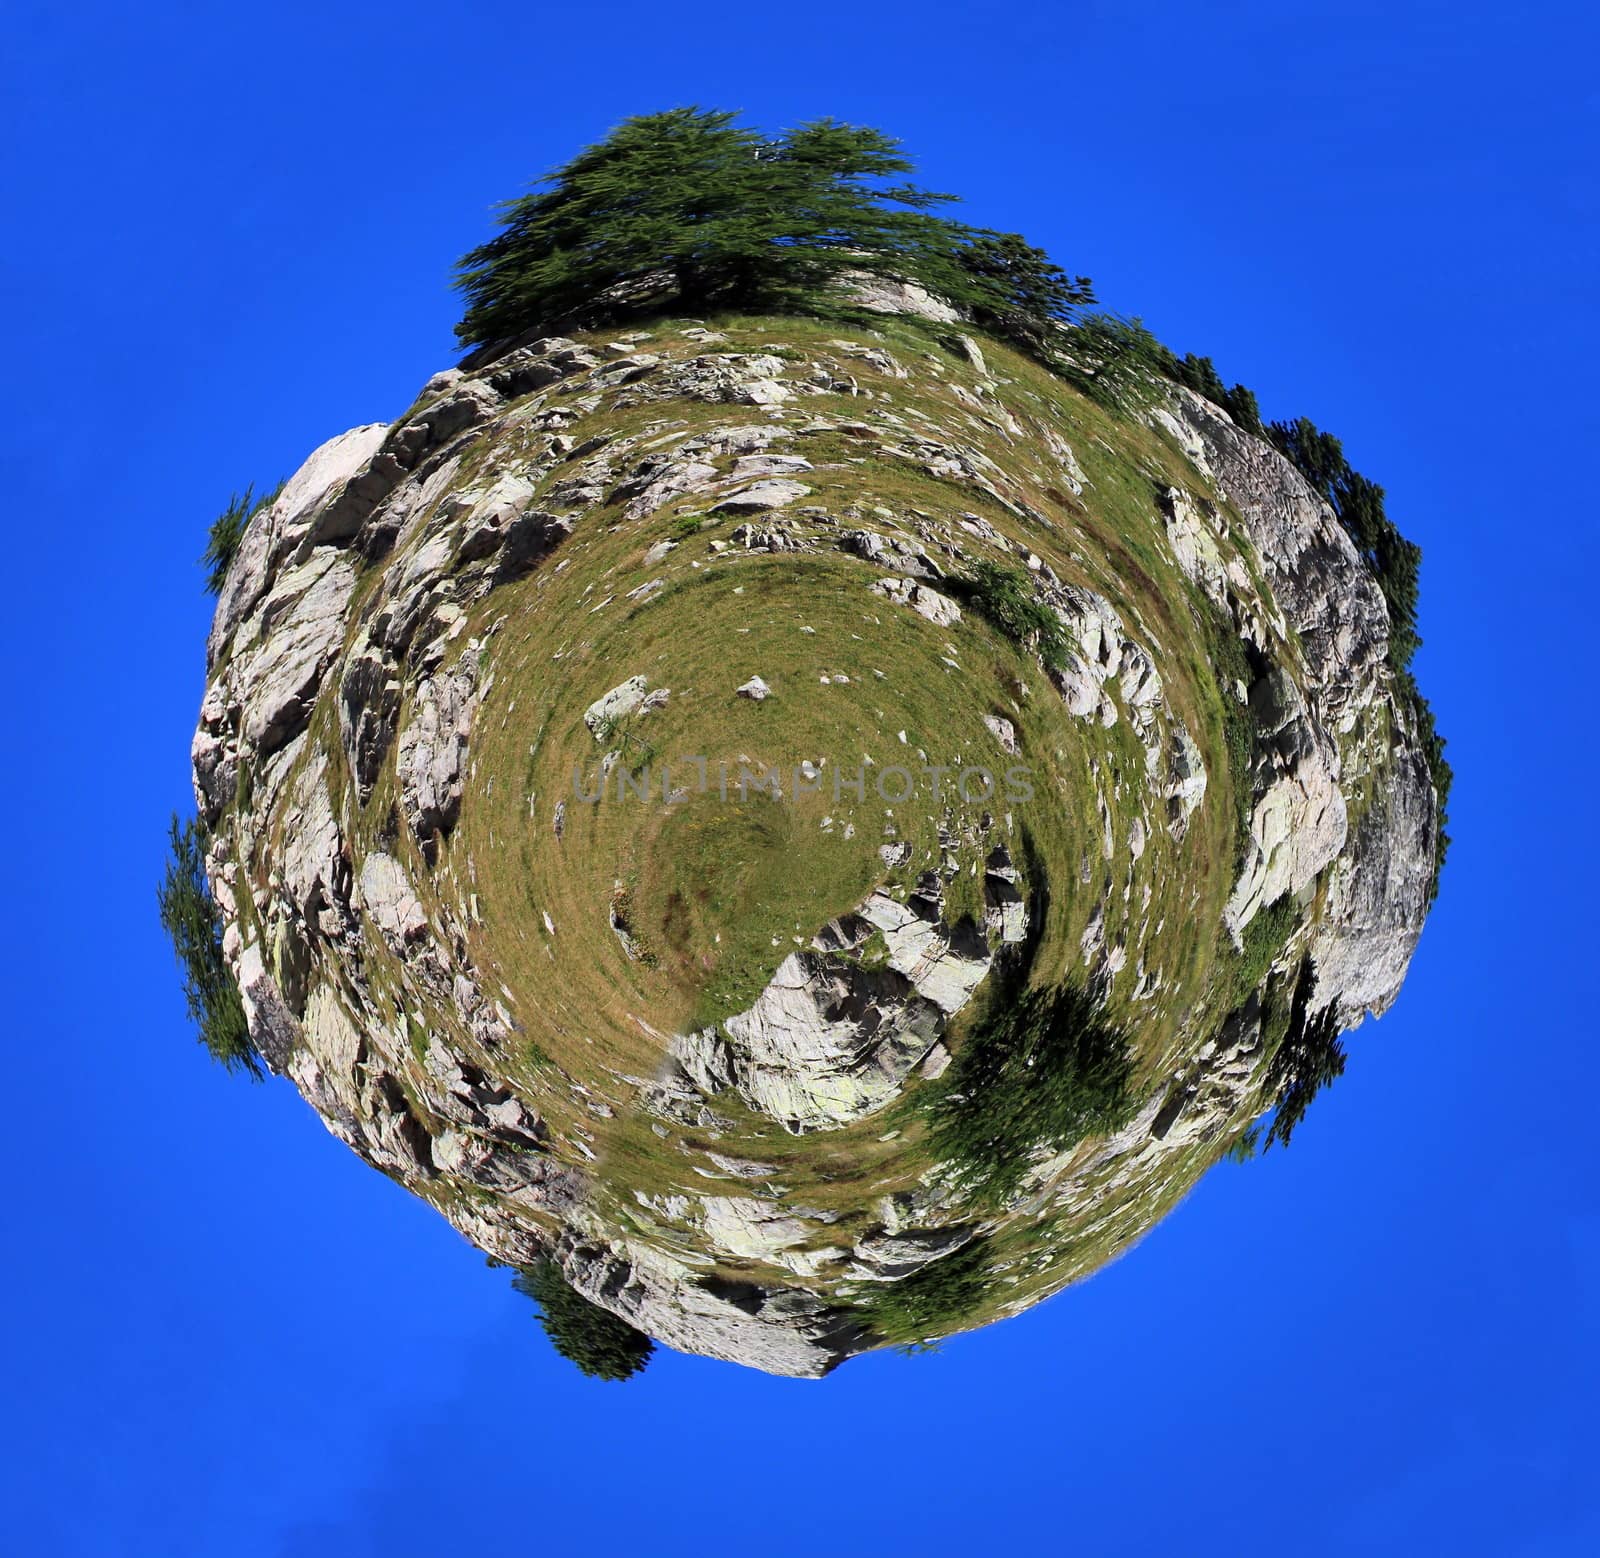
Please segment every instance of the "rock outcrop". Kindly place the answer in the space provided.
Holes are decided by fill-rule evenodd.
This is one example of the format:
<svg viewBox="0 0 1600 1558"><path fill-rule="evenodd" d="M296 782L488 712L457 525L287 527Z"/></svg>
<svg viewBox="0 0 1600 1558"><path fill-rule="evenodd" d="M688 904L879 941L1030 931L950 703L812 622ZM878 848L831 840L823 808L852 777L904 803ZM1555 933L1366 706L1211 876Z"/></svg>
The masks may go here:
<svg viewBox="0 0 1600 1558"><path fill-rule="evenodd" d="M246 531L218 599L192 766L229 958L257 1048L361 1157L428 1199L481 1249L512 1265L553 1257L579 1292L673 1346L785 1374L815 1375L876 1344L871 1294L967 1247L995 1250L988 1318L1025 1308L1124 1248L1262 1111L1273 1002L1310 963L1316 1004L1350 1026L1393 1002L1421 931L1436 840L1434 796L1413 717L1388 672L1384 600L1333 515L1285 460L1197 395L1174 389L1139 428L1087 405L916 289L862 277L860 300L886 328L671 323L609 336L535 339L434 376L399 422L358 427L319 447ZM976 1205L929 1149L916 1102L948 1082L1004 968L1082 982L1140 1034L1141 1104L1117 1132L1035 1152L1006 1206ZM972 590L978 562L1001 563L1061 630L1050 663ZM1219 996L1259 914L1286 901L1297 918L1243 1001ZM772 795L730 801L727 773L769 757L786 776ZM1209 634L1236 638L1247 676L1207 669ZM1223 745L1228 722L1252 733L1237 773Z"/></svg>

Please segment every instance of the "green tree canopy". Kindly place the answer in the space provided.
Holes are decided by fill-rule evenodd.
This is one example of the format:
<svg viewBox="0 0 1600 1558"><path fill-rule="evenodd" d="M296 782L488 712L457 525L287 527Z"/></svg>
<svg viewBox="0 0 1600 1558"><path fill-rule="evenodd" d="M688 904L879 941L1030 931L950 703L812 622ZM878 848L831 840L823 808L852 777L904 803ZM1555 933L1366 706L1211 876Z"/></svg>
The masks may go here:
<svg viewBox="0 0 1600 1558"><path fill-rule="evenodd" d="M978 324L1022 344L1036 348L1052 346L1050 325L1069 321L1095 300L1090 279L1082 276L1073 277L1051 261L1045 251L1028 244L1020 235L971 229L953 250L961 275L941 281L937 274L927 277L936 288L964 305Z"/></svg>
<svg viewBox="0 0 1600 1558"><path fill-rule="evenodd" d="M1006 637L1038 653L1043 663L1052 670L1067 665L1071 652L1060 618L1036 598L1024 572L983 559L975 565L970 575L949 580L950 588Z"/></svg>
<svg viewBox="0 0 1600 1558"><path fill-rule="evenodd" d="M1018 338L1037 337L1091 296L1087 278L1071 278L1018 236L976 229L932 213L953 198L899 180L914 169L896 141L875 129L822 119L771 137L737 124L733 113L684 108L629 119L522 195L501 207L501 231L460 261L457 283L469 302L456 333L466 347L497 343L606 299L622 309L632 288L659 305L669 292L681 309L784 307L815 296L846 270L875 271L922 283L969 310L976 320Z"/></svg>
<svg viewBox="0 0 1600 1558"><path fill-rule="evenodd" d="M1396 671L1404 671L1421 642L1417 629L1421 549L1402 534L1386 513L1384 488L1353 469L1346 457L1339 439L1318 429L1307 417L1290 422L1273 422L1264 429L1271 442L1294 463L1320 497L1328 501L1380 586L1390 615L1389 658Z"/></svg>
<svg viewBox="0 0 1600 1558"><path fill-rule="evenodd" d="M591 1302L569 1284L556 1262L547 1259L517 1271L512 1287L536 1303L541 1324L555 1349L588 1376L610 1380L624 1380L644 1370L655 1348L652 1339L606 1309Z"/></svg>
<svg viewBox="0 0 1600 1558"><path fill-rule="evenodd" d="M284 484L280 481L272 490L258 497L254 495L252 483L242 494L232 494L228 504L211 526L206 547L199 561L207 571L206 588L213 595L220 594L230 566L247 527L256 516L273 502L282 490Z"/></svg>
<svg viewBox="0 0 1600 1558"><path fill-rule="evenodd" d="M183 977L188 1010L197 1027L200 1041L227 1070L243 1070L258 1081L263 1075L258 1052L250 1038L238 987L223 957L221 915L210 893L204 865L205 832L196 818L182 824L174 814L170 827L170 857L158 894L159 919L171 939Z"/></svg>
<svg viewBox="0 0 1600 1558"><path fill-rule="evenodd" d="M1023 1183L1035 1148L1060 1151L1090 1135L1108 1133L1127 1123L1137 1104L1131 1090L1132 1056L1125 1034L1108 1019L1101 1005L1084 989L1065 985L1013 993L1001 984L979 1024L967 1037L931 1106L931 1140L936 1155L952 1167L958 1180L978 1201L1000 1206Z"/></svg>
<svg viewBox="0 0 1600 1558"><path fill-rule="evenodd" d="M864 1285L857 1307L858 1316L885 1340L911 1349L925 1343L932 1335L954 1328L973 1315L995 1287L991 1269L995 1256L991 1240L981 1233L962 1246L898 1280Z"/></svg>
<svg viewBox="0 0 1600 1558"><path fill-rule="evenodd" d="M1336 1006L1332 1003L1313 1014L1308 1006L1316 984L1315 968L1308 960L1297 983L1289 1025L1268 1066L1266 1085L1276 1107L1262 1146L1268 1150L1274 1143L1286 1147L1317 1094L1345 1072L1347 1056L1340 1039Z"/></svg>

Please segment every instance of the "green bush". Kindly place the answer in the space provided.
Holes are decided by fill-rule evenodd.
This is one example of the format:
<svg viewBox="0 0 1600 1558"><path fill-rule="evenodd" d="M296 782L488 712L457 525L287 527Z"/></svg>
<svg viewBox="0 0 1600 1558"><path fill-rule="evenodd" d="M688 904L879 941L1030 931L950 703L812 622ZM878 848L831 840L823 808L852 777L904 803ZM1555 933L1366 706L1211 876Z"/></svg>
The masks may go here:
<svg viewBox="0 0 1600 1558"><path fill-rule="evenodd" d="M253 495L253 483L243 493L231 495L227 506L210 527L207 546L200 560L201 566L207 569L206 589L213 595L219 595L238 547L250 522L276 499L285 484L280 481L274 489L258 498Z"/></svg>
<svg viewBox="0 0 1600 1558"><path fill-rule="evenodd" d="M1000 981L982 1017L962 1045L929 1108L932 1146L936 1156L951 1166L959 1183L980 1202L1000 1206L1019 1188L1036 1148L1060 1151L1091 1135L1111 1132L1129 1121L1137 1105L1131 1093L1132 1055L1125 1036L1087 992L1072 985L1013 993Z"/></svg>
<svg viewBox="0 0 1600 1558"><path fill-rule="evenodd" d="M1036 598L1027 574L986 560L977 564L969 576L951 581L951 590L1006 637L1037 653L1048 668L1058 669L1069 663L1070 649L1061 621L1051 609Z"/></svg>
<svg viewBox="0 0 1600 1558"><path fill-rule="evenodd" d="M1242 1005L1259 986L1299 922L1299 910L1293 898L1285 893L1268 906L1262 907L1246 926L1242 934L1243 947L1233 967L1233 1006Z"/></svg>
<svg viewBox="0 0 1600 1558"><path fill-rule="evenodd" d="M591 1302L569 1284L556 1262L547 1259L519 1270L512 1283L516 1291L533 1300L538 1307L538 1318L556 1351L590 1377L608 1380L625 1380L641 1372L647 1365L656 1346L652 1339L609 1311Z"/></svg>
<svg viewBox="0 0 1600 1558"><path fill-rule="evenodd" d="M868 1296L857 1301L856 1314L879 1338L904 1347L916 1347L936 1335L955 1328L974 1314L993 1288L990 1269L994 1253L989 1238L980 1234L958 1249L926 1265L900 1280L873 1285Z"/></svg>
<svg viewBox="0 0 1600 1558"><path fill-rule="evenodd" d="M159 920L171 939L183 978L188 1010L197 1027L199 1040L227 1070L242 1070L258 1081L263 1075L258 1052L250 1038L238 987L222 956L222 917L210 893L204 867L205 833L197 818L182 824L174 814L170 830L171 855L158 894Z"/></svg>

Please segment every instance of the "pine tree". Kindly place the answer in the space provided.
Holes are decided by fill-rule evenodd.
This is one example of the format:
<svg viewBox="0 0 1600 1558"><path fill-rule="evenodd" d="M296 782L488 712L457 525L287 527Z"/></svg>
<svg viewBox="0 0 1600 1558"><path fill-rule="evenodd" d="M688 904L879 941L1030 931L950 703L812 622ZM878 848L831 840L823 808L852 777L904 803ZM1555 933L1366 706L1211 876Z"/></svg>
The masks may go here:
<svg viewBox="0 0 1600 1558"><path fill-rule="evenodd" d="M737 124L732 113L686 108L629 119L543 180L535 190L501 207L501 231L460 261L457 284L469 303L456 333L465 346L491 345L576 312L598 315L671 303L682 311L811 307L847 271L875 272L921 283L970 313L975 321L1034 347L1092 296L1087 278L1069 276L1018 235L990 232L934 213L955 198L902 182L914 167L893 139L878 130L823 118L771 138Z"/></svg>
<svg viewBox="0 0 1600 1558"><path fill-rule="evenodd" d="M201 566L207 569L206 589L213 595L220 595L230 567L246 529L253 519L273 502L282 490L281 480L276 487L258 498L253 495L253 483L240 494L232 495L227 506L211 526L206 547L200 560Z"/></svg>
<svg viewBox="0 0 1600 1558"><path fill-rule="evenodd" d="M1021 235L977 230L954 247L954 256L963 274L945 289L970 310L975 321L999 334L1043 346L1049 338L1051 324L1069 322L1079 309L1094 303L1091 279L1083 276L1072 277L1049 259L1045 251L1029 245Z"/></svg>
<svg viewBox="0 0 1600 1558"><path fill-rule="evenodd" d="M1052 368L1090 398L1115 409L1131 410L1147 404L1157 396L1161 377L1181 379L1179 360L1139 320L1097 310L1080 316L1062 340L1060 354L1051 361Z"/></svg>
<svg viewBox="0 0 1600 1558"><path fill-rule="evenodd" d="M503 206L502 232L462 260L457 281L470 305L456 332L467 346L495 342L592 303L606 292L663 275L686 313L718 306L747 308L917 241L919 233L902 219L947 197L906 187L879 189L875 183L912 168L882 133L822 119L773 140L735 124L732 113L685 108L630 119L544 180L543 187Z"/></svg>
<svg viewBox="0 0 1600 1558"><path fill-rule="evenodd" d="M1347 1057L1340 1040L1336 1003L1331 1003L1313 1015L1308 1006L1316 984L1315 968L1308 960L1297 983L1291 1020L1286 1034L1269 1063L1266 1081L1276 1104L1270 1127L1262 1140L1263 1151L1275 1144L1287 1147L1315 1096L1345 1072Z"/></svg>
<svg viewBox="0 0 1600 1558"><path fill-rule="evenodd" d="M1241 383L1236 383L1227 394L1222 404L1238 426L1258 436L1264 432L1257 399L1253 391Z"/></svg>
<svg viewBox="0 0 1600 1558"><path fill-rule="evenodd" d="M537 1303L539 1320L556 1350L590 1377L612 1380L624 1380L644 1370L655 1348L652 1339L609 1311L591 1302L570 1285L558 1265L547 1259L519 1270L512 1283L515 1290Z"/></svg>
<svg viewBox="0 0 1600 1558"><path fill-rule="evenodd" d="M1269 439L1301 472L1320 497L1333 504L1339 483L1350 471L1339 439L1318 429L1308 418L1302 417L1291 423L1273 421L1266 429Z"/></svg>
<svg viewBox="0 0 1600 1558"><path fill-rule="evenodd" d="M160 921L170 938L183 975L186 1002L201 1042L227 1070L242 1070L258 1081L263 1075L259 1055L249 1035L239 990L222 954L222 917L210 893L204 865L205 833L196 818L182 824L174 814L170 828L171 855L157 896Z"/></svg>
<svg viewBox="0 0 1600 1558"><path fill-rule="evenodd" d="M982 1018L967 1037L942 1086L929 1103L932 1150L979 1203L1001 1206L1025 1179L1033 1149L1044 1147L1057 1152L1088 1136L1118 1130L1134 1113L1131 1053L1125 1033L1108 1018L1101 1004L1078 986L1018 991L997 987Z"/></svg>

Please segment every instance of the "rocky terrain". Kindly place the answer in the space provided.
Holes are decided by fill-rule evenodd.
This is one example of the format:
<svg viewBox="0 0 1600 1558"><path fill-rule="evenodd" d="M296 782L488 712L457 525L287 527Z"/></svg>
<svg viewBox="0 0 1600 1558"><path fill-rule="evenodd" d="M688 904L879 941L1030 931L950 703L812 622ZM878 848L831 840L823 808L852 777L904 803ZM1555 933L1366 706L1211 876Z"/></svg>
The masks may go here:
<svg viewBox="0 0 1600 1558"><path fill-rule="evenodd" d="M398 421L354 428L318 448L246 531L218 601L192 763L226 947L257 1048L355 1152L429 1201L478 1247L514 1267L552 1257L578 1292L671 1346L786 1374L814 1375L887 1340L875 1297L967 1247L984 1251L984 1298L934 1334L1014 1314L1096 1269L1135 1241L1272 1105L1266 1074L1293 988L1347 1029L1393 1002L1422 929L1436 845L1435 799L1412 710L1393 684L1384 598L1331 511L1277 452L1192 391L1167 386L1139 413L1112 412L920 296L885 288L856 322L735 317L526 340L436 375ZM1040 1142L1003 1205L976 1200L934 1151L925 1109L1002 993L1005 970L1089 991L1130 1037L1135 1088L1124 1124L1060 1146ZM1006 571L1055 625L1062 653L1011 632L973 584L984 563Z"/></svg>

